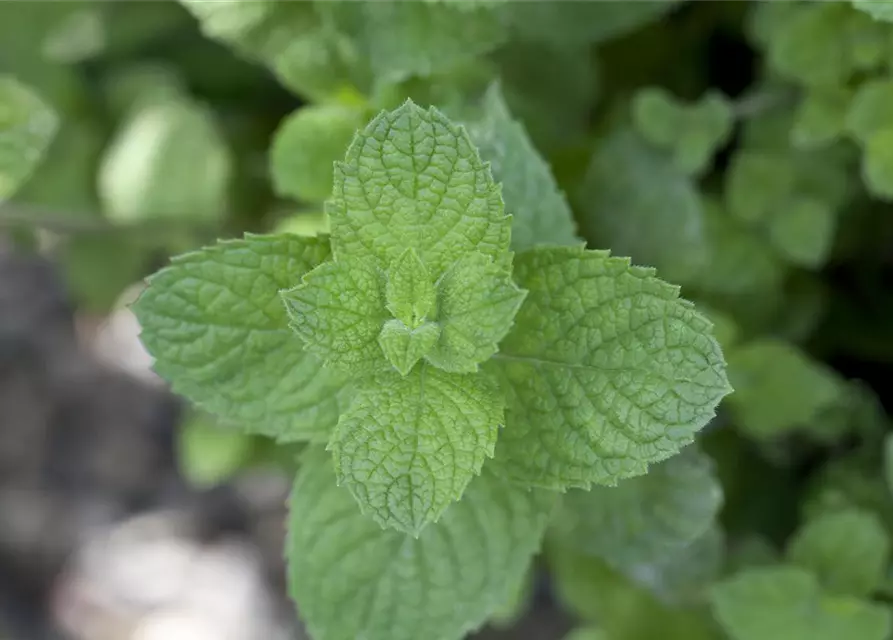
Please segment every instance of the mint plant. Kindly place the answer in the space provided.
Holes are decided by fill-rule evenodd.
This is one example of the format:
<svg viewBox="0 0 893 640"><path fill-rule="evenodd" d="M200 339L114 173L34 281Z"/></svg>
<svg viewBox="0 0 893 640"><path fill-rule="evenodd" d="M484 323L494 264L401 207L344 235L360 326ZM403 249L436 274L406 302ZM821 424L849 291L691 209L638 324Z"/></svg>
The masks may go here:
<svg viewBox="0 0 893 640"><path fill-rule="evenodd" d="M458 638L483 623L516 588L540 544L560 491L613 485L648 472L649 466L671 458L692 442L730 390L721 349L711 333L711 323L650 269L580 244L538 244L513 252L511 208L507 210L500 186L466 130L435 108L425 109L408 100L396 109L381 112L356 134L343 159L335 164L332 194L326 208L332 233L318 236L248 235L180 256L153 277L134 307L143 328L142 340L175 390L218 417L285 442L315 442L303 458L292 496L288 551L292 592L314 638ZM510 184L519 181L507 162L500 167ZM699 535L702 525L684 528L683 541Z"/></svg>

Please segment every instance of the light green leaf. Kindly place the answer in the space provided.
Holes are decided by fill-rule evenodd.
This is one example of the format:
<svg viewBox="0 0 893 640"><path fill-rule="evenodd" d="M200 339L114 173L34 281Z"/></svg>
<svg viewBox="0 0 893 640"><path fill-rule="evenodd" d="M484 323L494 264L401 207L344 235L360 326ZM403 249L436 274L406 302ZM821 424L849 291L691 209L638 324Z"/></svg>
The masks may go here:
<svg viewBox="0 0 893 640"><path fill-rule="evenodd" d="M56 133L59 123L56 113L34 92L10 76L0 76L0 203L14 194L32 174L40 162Z"/></svg>
<svg viewBox="0 0 893 640"><path fill-rule="evenodd" d="M507 211L512 215L512 249L521 250L540 244L572 245L582 241L577 237L573 214L563 194L559 189L548 165L533 145L522 125L514 120L505 103L499 85L492 85L484 96L483 113L479 119L469 124L469 132L483 159L490 163L493 176L502 186L502 193Z"/></svg>
<svg viewBox="0 0 893 640"><path fill-rule="evenodd" d="M893 201L893 125L891 127L874 132L865 147L861 171L863 180L869 192L876 197L885 201Z"/></svg>
<svg viewBox="0 0 893 640"><path fill-rule="evenodd" d="M754 223L762 221L769 217L794 191L796 183L795 166L789 154L778 152L746 149L736 153L726 175L725 190L725 203L730 213L746 223Z"/></svg>
<svg viewBox="0 0 893 640"><path fill-rule="evenodd" d="M834 371L811 359L792 344L771 338L761 338L734 349L728 356L729 378L736 391L728 399L726 404L737 426L750 436L758 438L773 438L783 435L793 429L810 427L812 421L842 398L845 387Z"/></svg>
<svg viewBox="0 0 893 640"><path fill-rule="evenodd" d="M593 483L612 485L621 479L644 474L650 465L676 454L713 418L718 402L730 392L720 348L710 334L710 323L679 296L679 289L656 278L653 269L631 266L628 259L608 257L608 253L577 248L532 249L519 255L515 267L515 281L529 292L511 331L485 369L499 377L507 394L506 427L500 436L496 461L503 473L520 482L549 488L588 487Z"/></svg>
<svg viewBox="0 0 893 640"><path fill-rule="evenodd" d="M270 164L272 183L278 194L306 202L322 203L332 194L334 163L344 157L346 151L356 132L363 125L363 111L357 108L336 104L322 104L303 107L297 110L280 125L273 139L270 151Z"/></svg>
<svg viewBox="0 0 893 640"><path fill-rule="evenodd" d="M844 3L817 3L799 5L798 10L781 25L768 44L767 57L770 67L784 77L809 86L838 86L844 83L852 67L851 57L846 38L840 26L848 20L850 8Z"/></svg>
<svg viewBox="0 0 893 640"><path fill-rule="evenodd" d="M656 87L647 87L638 92L633 100L632 109L633 121L639 133L649 142L672 153L674 164L685 174L698 174L707 168L715 152L731 136L734 119L728 99L718 92L708 92L696 102L686 105L664 89Z"/></svg>
<svg viewBox="0 0 893 640"><path fill-rule="evenodd" d="M846 87L817 88L808 92L798 107L791 133L791 142L799 148L810 149L829 144L839 138L845 129L848 110L852 99L852 92Z"/></svg>
<svg viewBox="0 0 893 640"><path fill-rule="evenodd" d="M703 213L700 199L691 180L674 166L669 156L653 147L632 131L617 128L600 142L591 160L576 199L582 216L581 225L591 244L609 247L618 254L630 256L635 262L655 266L669 281L684 281L699 271L706 257Z"/></svg>
<svg viewBox="0 0 893 640"><path fill-rule="evenodd" d="M352 60L348 55L346 60L344 42L320 20L313 2L282 2L278 0L229 0L225 2L208 2L204 0L179 0L196 17L203 33L209 38L229 44L244 54L269 66L283 84L302 95L318 100L327 98L349 83L350 79L346 66Z"/></svg>
<svg viewBox="0 0 893 640"><path fill-rule="evenodd" d="M538 547L556 496L549 492L525 491L485 474L473 481L462 500L449 508L438 523L428 526L418 539L381 527L359 513L348 491L336 486L330 459L313 449L304 460L292 492L288 547L290 591L313 638L317 640L458 640L481 625L509 596L509 591L522 577Z"/></svg>
<svg viewBox="0 0 893 640"><path fill-rule="evenodd" d="M433 323L426 323L414 328L409 328L399 320L390 320L384 326L378 338L379 345L388 361L403 375L407 375L417 362L430 351L440 336L441 332L440 325Z"/></svg>
<svg viewBox="0 0 893 640"><path fill-rule="evenodd" d="M893 128L893 81L885 77L866 81L861 84L853 97L848 109L845 122L847 131L862 144L869 144L874 136L882 130Z"/></svg>
<svg viewBox="0 0 893 640"><path fill-rule="evenodd" d="M471 478L479 473L486 458L492 457L499 427L504 423L504 401L496 388L483 374L469 375L448 374L428 366L418 366L404 376L390 371L372 377L360 386L346 412L342 414L329 448L333 450L339 484L344 484L355 497L361 509L383 527L391 527L417 537L428 524L437 521L448 506L461 497Z"/></svg>
<svg viewBox="0 0 893 640"><path fill-rule="evenodd" d="M104 210L110 219L121 224L135 223L158 218L207 221L219 218L226 212L229 183L234 168L230 152L209 110L181 99L162 104L150 104L132 115L107 148L99 171L98 187Z"/></svg>
<svg viewBox="0 0 893 640"><path fill-rule="evenodd" d="M871 16L876 20L887 22L893 22L893 3L889 0L851 0L853 6Z"/></svg>
<svg viewBox="0 0 893 640"><path fill-rule="evenodd" d="M435 307L436 297L433 283L427 269L413 248L408 248L391 265L387 274L386 296L388 309L394 317L408 327L415 328L424 323Z"/></svg>
<svg viewBox="0 0 893 640"><path fill-rule="evenodd" d="M807 572L795 567L776 566L745 570L715 585L711 592L712 608L717 619L732 640L877 640L885 640L891 628L890 612L886 607L852 598L827 596L822 593L815 578Z"/></svg>
<svg viewBox="0 0 893 640"><path fill-rule="evenodd" d="M722 504L722 489L715 475L712 459L690 447L677 455L652 467L646 475L623 480L615 487L594 487L588 491L571 489L564 497L553 525L553 533L562 543L583 553L599 557L620 570L631 569L638 564L649 564L667 561L705 533L712 523Z"/></svg>
<svg viewBox="0 0 893 640"><path fill-rule="evenodd" d="M527 294L515 285L508 271L483 254L475 252L468 254L456 262L443 276L438 284L438 310L437 321L442 328L439 341L425 357L433 365L446 371L467 373L477 371L478 366L498 351L498 344L511 328L513 319Z"/></svg>
<svg viewBox="0 0 893 640"><path fill-rule="evenodd" d="M361 27L355 35L377 79L382 83L395 83L414 76L425 77L454 68L465 62L476 60L502 43L507 35L500 6L477 3L429 2L405 2L398 0L384 0L370 3L353 3L352 8Z"/></svg>
<svg viewBox="0 0 893 640"><path fill-rule="evenodd" d="M385 273L372 262L348 257L337 261L328 261L318 266L304 276L300 284L281 293L290 321L289 325L303 342L306 350L321 359L325 364L355 375L368 373L383 369L388 366L378 342L378 337L384 324L389 318L385 304Z"/></svg>
<svg viewBox="0 0 893 640"><path fill-rule="evenodd" d="M887 568L890 549L890 540L883 524L875 514L870 511L859 509L847 509L823 514L805 523L788 544L787 555L790 562L810 571L817 577L827 591L835 594L867 597L882 584Z"/></svg>
<svg viewBox="0 0 893 640"><path fill-rule="evenodd" d="M779 288L784 274L783 266L770 245L758 231L750 228L724 211L718 203L709 200L704 204L705 220L705 231L708 247L708 256L703 269L684 283L703 293L744 297L748 296L756 300L765 300L766 296Z"/></svg>
<svg viewBox="0 0 893 640"><path fill-rule="evenodd" d="M790 198L786 204L775 211L769 223L769 233L772 244L788 262L808 268L819 268L825 261L832 247L836 225L836 213L827 201L808 196Z"/></svg>
<svg viewBox="0 0 893 640"><path fill-rule="evenodd" d="M611 637L606 634L605 631L597 627L581 627L564 636L563 640L611 640Z"/></svg>
<svg viewBox="0 0 893 640"><path fill-rule="evenodd" d="M513 4L511 14L512 24L520 38L547 42L565 46L573 44L595 44L624 36L658 19L673 9L677 1L671 0L650 1L646 0L634 2L528 2Z"/></svg>
<svg viewBox="0 0 893 640"><path fill-rule="evenodd" d="M328 240L293 236L247 236L242 240L226 241L173 259L171 265L149 278L149 285L133 308L142 326L141 340L155 360L155 371L172 383L174 390L206 410L249 431L286 441L325 441L337 423L344 380L333 372L322 369L319 360L303 350L300 339L292 332L278 291L294 284L299 277L329 257Z"/></svg>
<svg viewBox="0 0 893 640"><path fill-rule="evenodd" d="M379 113L355 139L348 150L345 162L336 163L334 197L327 205L332 231L332 245L335 256L372 257L385 269L408 247L413 247L435 280L460 256L475 250L497 259L502 258L509 248L512 220L505 214L500 191L464 129L454 124L435 108L424 110L408 100L395 111Z"/></svg>

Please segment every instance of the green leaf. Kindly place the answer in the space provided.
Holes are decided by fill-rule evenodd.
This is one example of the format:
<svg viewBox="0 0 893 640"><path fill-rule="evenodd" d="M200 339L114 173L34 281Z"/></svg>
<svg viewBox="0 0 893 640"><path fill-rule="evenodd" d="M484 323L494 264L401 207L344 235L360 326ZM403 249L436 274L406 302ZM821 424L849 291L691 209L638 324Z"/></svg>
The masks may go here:
<svg viewBox="0 0 893 640"><path fill-rule="evenodd" d="M437 2L405 2L398 0L384 0L370 3L348 3L360 28L354 34L379 83L395 83L414 76L425 77L457 67L463 63L476 60L502 43L507 35L500 6L477 3Z"/></svg>
<svg viewBox="0 0 893 640"><path fill-rule="evenodd" d="M469 375L448 374L428 366L418 366L405 375L390 371L371 377L360 385L347 411L342 414L329 448L333 451L339 482L347 487L357 500L363 513L368 514L383 527L391 527L417 537L428 524L437 521L448 506L461 497L471 478L479 473L486 458L492 457L499 427L504 423L504 401L497 389L483 374Z"/></svg>
<svg viewBox="0 0 893 640"><path fill-rule="evenodd" d="M611 637L606 634L602 629L595 627L581 627L564 636L563 640L611 640Z"/></svg>
<svg viewBox="0 0 893 640"><path fill-rule="evenodd" d="M870 596L881 584L886 572L890 549L890 540L882 522L872 512L859 509L848 509L823 514L805 523L788 544L787 554L789 561L812 572L830 593L860 597Z"/></svg>
<svg viewBox="0 0 893 640"><path fill-rule="evenodd" d="M345 59L345 44L339 36L324 25L317 13L315 2L281 2L277 0L229 0L225 2L207 2L203 0L179 0L195 16L205 36L231 45L244 54L269 66L283 84L300 94L316 100L326 99L351 81L346 67L351 58Z"/></svg>
<svg viewBox="0 0 893 640"><path fill-rule="evenodd" d="M889 492L893 495L893 434L889 434L885 437L884 444L884 478Z"/></svg>
<svg viewBox="0 0 893 640"><path fill-rule="evenodd" d="M228 199L228 189L233 169L233 162L230 152L209 110L181 99L161 104L150 104L132 115L107 148L99 171L98 186L105 213L113 221L123 224L135 223L158 218L207 221L219 218L225 213Z"/></svg>
<svg viewBox="0 0 893 640"><path fill-rule="evenodd" d="M808 427L823 412L840 400L845 388L835 372L824 365L811 359L794 345L766 336L736 348L728 356L729 378L736 392L728 398L727 405L737 426L750 436L758 438L771 438L780 436L794 429Z"/></svg>
<svg viewBox="0 0 893 640"><path fill-rule="evenodd" d="M10 76L0 76L0 202L10 198L36 169L55 135L59 125L58 116L38 95Z"/></svg>
<svg viewBox="0 0 893 640"><path fill-rule="evenodd" d="M536 551L557 495L515 488L485 472L471 484L462 500L449 508L438 523L428 526L418 539L390 530L383 530L371 520L361 515L347 490L336 486L330 460L316 449L305 457L292 492L288 547L290 590L312 637L318 640L458 640L479 626L508 599L510 591L522 577Z"/></svg>
<svg viewBox="0 0 893 640"><path fill-rule="evenodd" d="M784 274L783 267L772 248L758 231L750 228L724 211L718 203L708 200L704 204L705 220L705 232L708 248L708 257L702 270L684 283L706 294L737 296L754 300L764 300L772 292L779 288Z"/></svg>
<svg viewBox="0 0 893 640"><path fill-rule="evenodd" d="M850 640L856 638L863 640L885 640L891 628L890 612L886 607L852 598L828 596L822 593L815 578L807 572L795 567L776 566L745 570L715 585L711 591L711 602L715 617L733 640Z"/></svg>
<svg viewBox="0 0 893 640"><path fill-rule="evenodd" d="M378 338L379 345L388 361L404 376L408 374L413 367L425 354L429 353L441 335L441 327L434 323L426 323L414 328L407 327L401 320L390 320L384 326Z"/></svg>
<svg viewBox="0 0 893 640"><path fill-rule="evenodd" d="M893 2L886 0L851 0L852 4L859 10L864 12L876 20L887 22L893 22Z"/></svg>
<svg viewBox="0 0 893 640"><path fill-rule="evenodd" d="M850 102L845 121L847 131L862 144L869 144L875 135L882 130L893 128L893 81L884 77L867 81L861 84Z"/></svg>
<svg viewBox="0 0 893 640"><path fill-rule="evenodd" d="M765 220L793 193L796 183L795 166L788 154L777 152L745 149L736 153L726 175L725 190L725 203L730 213L746 223L755 223Z"/></svg>
<svg viewBox="0 0 893 640"><path fill-rule="evenodd" d="M722 489L714 473L712 459L689 447L676 456L653 466L647 474L621 481L616 487L594 487L588 491L572 490L564 496L553 525L553 533L562 543L580 552L599 557L618 569L629 569L637 565L667 561L705 533L717 515L722 503Z"/></svg>
<svg viewBox="0 0 893 640"><path fill-rule="evenodd" d="M609 257L608 253L574 248L532 249L519 255L515 267L515 281L529 292L510 332L486 368L501 380L508 397L505 428L500 436L496 461L503 473L520 482L549 488L588 487L593 483L612 485L621 479L646 473L649 464L667 459L693 440L695 434L713 418L717 404L729 391L721 349L710 334L710 323L679 296L679 289L656 278L653 269L631 266L628 259Z"/></svg>
<svg viewBox="0 0 893 640"><path fill-rule="evenodd" d="M242 432L217 426L203 418L194 417L180 427L178 445L179 468L191 484L200 488L212 487L230 478L248 462L253 451L254 439Z"/></svg>
<svg viewBox="0 0 893 640"><path fill-rule="evenodd" d="M877 198L887 201L893 201L893 127L874 132L865 147L861 171L863 180L869 192Z"/></svg>
<svg viewBox="0 0 893 640"><path fill-rule="evenodd" d="M791 140L794 146L805 149L810 149L826 145L838 139L845 131L847 115L852 98L852 92L846 87L816 88L808 92L798 107L791 133Z"/></svg>
<svg viewBox="0 0 893 640"><path fill-rule="evenodd" d="M483 112L480 118L469 124L469 132L483 159L490 163L493 176L502 186L502 193L507 211L512 215L512 249L521 250L541 244L571 245L579 243L572 211L564 195L559 189L548 165L533 145L522 125L513 119L503 98L499 85L494 84L488 89L483 101Z"/></svg>
<svg viewBox="0 0 893 640"><path fill-rule="evenodd" d="M371 257L384 269L408 247L414 248L435 280L458 258L471 251L478 251L496 259L502 258L510 246L511 218L505 214L500 191L464 129L454 124L437 109L424 110L409 100L395 111L379 113L349 146L345 162L336 163L334 197L327 205L332 231L332 243L334 256Z"/></svg>
<svg viewBox="0 0 893 640"><path fill-rule="evenodd" d="M711 621L697 611L680 607L667 607L650 593L627 577L612 569L599 559L578 555L559 545L549 544L547 551L553 581L559 602L579 619L599 625L610 639L634 640L653 640L657 638L672 640L718 640Z"/></svg>
<svg viewBox="0 0 893 640"><path fill-rule="evenodd" d="M515 285L508 271L483 254L475 252L468 254L456 262L443 276L438 284L438 322L442 328L439 341L425 357L433 365L446 371L464 373L478 371L478 366L498 351L498 344L511 329L513 320L525 297L526 293Z"/></svg>
<svg viewBox="0 0 893 640"><path fill-rule="evenodd" d="M142 327L141 341L156 360L155 370L173 384L173 389L200 407L251 432L262 434L284 441L325 441L337 423L345 380L333 372L322 369L319 360L304 351L299 338L289 329L286 311L279 297L279 291L294 284L299 277L329 257L328 240L287 235L277 236L247 235L244 240L222 241L213 246L174 258L171 265L154 275L133 308Z"/></svg>
<svg viewBox="0 0 893 640"><path fill-rule="evenodd" d="M841 24L848 20L850 9L843 3L819 3L799 5L798 10L782 24L769 43L767 56L770 67L784 77L809 86L838 86L844 83L852 68L850 51Z"/></svg>
<svg viewBox="0 0 893 640"><path fill-rule="evenodd" d="M772 244L788 262L808 268L819 268L825 261L832 247L836 225L836 213L827 201L809 196L792 198L775 212L769 224L769 233Z"/></svg>
<svg viewBox="0 0 893 640"><path fill-rule="evenodd" d="M386 368L387 364L378 342L378 336L388 316L385 304L385 273L372 263L359 259L346 258L336 261L327 261L306 274L299 285L280 292L290 319L290 326L303 342L306 350L321 359L325 364L355 374L365 374Z"/></svg>
<svg viewBox="0 0 893 640"><path fill-rule="evenodd" d="M594 44L622 37L650 23L654 22L673 9L676 4L675 0L645 1L631 3L611 2L529 2L513 4L511 14L512 24L520 38L557 44L564 46L575 44Z"/></svg>
<svg viewBox="0 0 893 640"><path fill-rule="evenodd" d="M408 327L413 329L424 323L435 307L436 295L431 278L425 266L414 249L408 248L391 265L387 274L386 297L388 309L394 317Z"/></svg>
<svg viewBox="0 0 893 640"><path fill-rule="evenodd" d="M734 119L728 99L719 92L707 92L699 101L689 104L683 103L662 88L649 87L639 91L633 99L632 110L633 121L637 130L648 142L672 152L674 164L683 172L692 175L702 173L708 166L715 152L731 136Z"/></svg>
<svg viewBox="0 0 893 640"><path fill-rule="evenodd" d="M274 187L278 194L306 202L322 203L332 195L334 163L344 157L346 151L356 132L363 125L363 111L357 108L335 104L303 106L282 122L275 134L270 151L271 176Z"/></svg>
<svg viewBox="0 0 893 640"><path fill-rule="evenodd" d="M667 155L648 144L632 131L617 128L600 142L591 160L576 199L582 216L580 225L592 245L609 247L618 254L630 256L635 262L655 266L669 281L684 281L698 272L706 258L702 205L692 181L678 170Z"/></svg>

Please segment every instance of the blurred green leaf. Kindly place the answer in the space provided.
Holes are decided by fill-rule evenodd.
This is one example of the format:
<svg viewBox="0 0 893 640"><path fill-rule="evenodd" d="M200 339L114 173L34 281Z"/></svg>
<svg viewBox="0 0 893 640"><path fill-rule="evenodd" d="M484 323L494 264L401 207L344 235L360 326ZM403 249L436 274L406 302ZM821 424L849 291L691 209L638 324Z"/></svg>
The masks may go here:
<svg viewBox="0 0 893 640"><path fill-rule="evenodd" d="M0 76L0 203L12 196L34 171L44 155L59 126L58 115L37 94L11 76Z"/></svg>

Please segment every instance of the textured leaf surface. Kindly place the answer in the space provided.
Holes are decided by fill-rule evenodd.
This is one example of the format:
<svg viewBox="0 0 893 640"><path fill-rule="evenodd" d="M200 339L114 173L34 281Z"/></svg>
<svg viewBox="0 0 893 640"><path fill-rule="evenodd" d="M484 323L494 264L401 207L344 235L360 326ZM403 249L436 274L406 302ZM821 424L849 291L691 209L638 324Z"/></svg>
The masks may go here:
<svg viewBox="0 0 893 640"><path fill-rule="evenodd" d="M387 363L378 343L378 337L385 322L389 319L385 299L385 274L373 262L346 258L341 260L325 262L306 274L300 285L280 292L291 322L290 326L304 343L306 349L321 359L324 363L353 374L363 374L386 368Z"/></svg>
<svg viewBox="0 0 893 640"><path fill-rule="evenodd" d="M282 123L276 133L270 150L271 176L275 189L279 194L307 202L323 202L332 194L334 163L342 159L356 132L363 124L361 110L337 104L324 104L304 107L297 110Z"/></svg>
<svg viewBox="0 0 893 640"><path fill-rule="evenodd" d="M652 467L646 475L623 480L615 487L594 487L589 491L571 490L563 498L553 526L555 536L565 544L584 553L600 557L616 568L629 569L636 565L667 561L706 532L717 514L722 503L722 489L714 473L712 460L690 447L677 455Z"/></svg>
<svg viewBox="0 0 893 640"><path fill-rule="evenodd" d="M387 275L386 295L387 307L394 317L410 328L415 328L425 321L435 307L436 295L433 283L427 269L414 250L409 248L390 266Z"/></svg>
<svg viewBox="0 0 893 640"><path fill-rule="evenodd" d="M698 271L706 258L703 213L700 199L691 180L676 168L668 155L654 148L631 130L617 129L601 142L591 160L577 198L582 217L581 224L589 240L597 246L609 247L619 255L630 256L635 262L656 267L663 276L671 281L684 281Z"/></svg>
<svg viewBox="0 0 893 640"><path fill-rule="evenodd" d="M161 218L211 220L221 217L225 212L233 162L230 151L209 110L195 104L181 100L155 104L150 104L132 115L117 134L104 155L98 178L99 193L106 213L110 219L123 224Z"/></svg>
<svg viewBox="0 0 893 640"><path fill-rule="evenodd" d="M549 167L532 143L522 125L514 120L497 85L492 85L486 94L483 103L483 114L479 119L469 124L469 132L483 159L490 163L493 176L502 186L502 192L507 212L512 215L512 249L521 250L540 244L570 245L579 243L572 211L564 195L559 189Z"/></svg>
<svg viewBox="0 0 893 640"><path fill-rule="evenodd" d="M848 597L834 597L823 594L815 578L807 572L795 567L776 566L743 571L715 585L711 591L711 602L715 617L733 640L850 640L856 638L863 640L884 640L891 629L890 611L885 607Z"/></svg>
<svg viewBox="0 0 893 640"><path fill-rule="evenodd" d="M890 549L890 540L882 522L871 511L856 509L845 509L824 514L806 522L789 543L787 553L790 561L813 573L828 592L859 597L869 596L881 583L886 572Z"/></svg>
<svg viewBox="0 0 893 640"><path fill-rule="evenodd" d="M486 360L498 350L498 343L510 330L513 319L525 297L525 292L514 284L508 271L483 254L471 253L458 260L444 275L438 285L438 323L442 328L440 339L433 350L427 354L427 360L442 370L455 372L473 372Z"/></svg>
<svg viewBox="0 0 893 640"><path fill-rule="evenodd" d="M573 248L555 248L526 251L516 259L515 280L529 292L510 332L486 368L499 377L508 396L505 428L500 436L496 461L512 479L550 488L587 487L592 483L613 485L617 480L646 473L648 465L677 454L714 415L716 405L729 391L721 350L710 334L710 323L678 296L678 288L657 279L652 269L630 266L628 259L609 257L607 253Z"/></svg>
<svg viewBox="0 0 893 640"><path fill-rule="evenodd" d="M312 637L318 640L458 640L477 627L509 597L509 592L522 577L538 547L556 496L548 492L526 491L499 480L486 472L471 484L462 500L449 508L439 522L428 526L418 539L390 530L382 530L376 523L360 514L348 491L336 486L330 459L316 449L305 459L292 492L288 547L290 588Z"/></svg>
<svg viewBox="0 0 893 640"><path fill-rule="evenodd" d="M594 44L623 36L657 20L673 8L675 0L643 1L630 3L612 2L577 2L561 0L557 2L527 2L513 5L511 13L513 25L522 38L547 42L564 46L574 43Z"/></svg>
<svg viewBox="0 0 893 640"><path fill-rule="evenodd" d="M379 113L349 146L345 162L336 164L334 195L327 208L331 225L334 256L373 257L384 269L408 247L414 248L435 280L458 258L475 249L498 260L507 250L510 242L511 220L505 213L500 191L463 128L455 125L436 109L425 110L408 100L395 111Z"/></svg>
<svg viewBox="0 0 893 640"><path fill-rule="evenodd" d="M364 513L368 513L379 523L417 536L426 525L437 520L449 505L460 498L472 477L478 474L486 458L492 457L499 427L504 423L504 401L496 388L482 374L464 375L449 374L427 366L419 366L404 377L392 371L375 376L361 385L348 409L341 417L331 444L339 479L354 495Z"/></svg>
<svg viewBox="0 0 893 640"><path fill-rule="evenodd" d="M27 180L43 157L59 126L57 115L39 96L10 76L0 76L0 202L6 200Z"/></svg>
<svg viewBox="0 0 893 640"><path fill-rule="evenodd" d="M339 416L339 396L345 384L339 375L321 368L320 361L303 350L300 339L289 329L287 315L278 291L293 285L305 273L329 257L328 240L287 236L247 236L244 240L228 241L172 259L172 265L150 278L149 285L133 308L142 326L141 341L156 359L155 370L173 384L173 389L206 410L250 431L285 440L327 440Z"/></svg>
<svg viewBox="0 0 893 640"><path fill-rule="evenodd" d="M728 356L729 378L736 392L729 397L727 404L737 426L753 437L762 438L779 436L792 429L808 426L823 411L839 400L843 391L843 384L834 371L809 358L795 346L775 339L763 338L734 349Z"/></svg>
<svg viewBox="0 0 893 640"><path fill-rule="evenodd" d="M390 320L384 326L378 338L379 343L386 358L402 375L407 375L414 365L431 350L440 336L441 330L440 325L433 323L425 323L413 329L408 327L398 320Z"/></svg>

